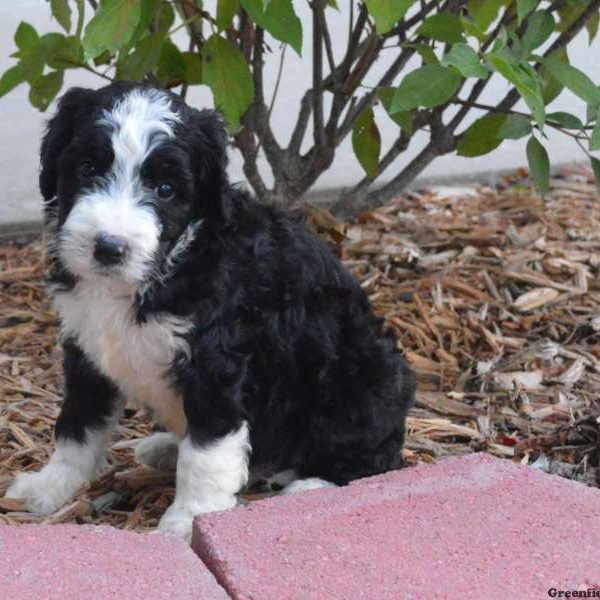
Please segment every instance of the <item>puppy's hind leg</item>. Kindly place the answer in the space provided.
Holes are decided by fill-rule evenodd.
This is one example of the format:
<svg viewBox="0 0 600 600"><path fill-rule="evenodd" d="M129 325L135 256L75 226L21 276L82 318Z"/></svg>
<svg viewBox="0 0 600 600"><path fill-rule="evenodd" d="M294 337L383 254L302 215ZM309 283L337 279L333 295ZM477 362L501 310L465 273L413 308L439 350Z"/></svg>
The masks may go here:
<svg viewBox="0 0 600 600"><path fill-rule="evenodd" d="M280 494L285 495L299 493L311 490L326 488L338 487L336 484L317 477L310 477L312 478L298 479L288 484L281 490Z"/></svg>
<svg viewBox="0 0 600 600"><path fill-rule="evenodd" d="M134 451L134 455L137 462L160 470L171 471L176 469L180 439L176 436L170 433L160 432L143 439L137 444Z"/></svg>

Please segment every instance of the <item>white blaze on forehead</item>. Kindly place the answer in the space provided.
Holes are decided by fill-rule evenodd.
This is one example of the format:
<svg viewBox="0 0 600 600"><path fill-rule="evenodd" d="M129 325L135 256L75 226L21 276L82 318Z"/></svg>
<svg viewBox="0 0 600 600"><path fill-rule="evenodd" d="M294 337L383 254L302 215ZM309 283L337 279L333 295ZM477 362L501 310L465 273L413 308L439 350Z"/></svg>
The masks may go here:
<svg viewBox="0 0 600 600"><path fill-rule="evenodd" d="M165 93L157 90L139 89L128 93L119 100L110 111L105 111L98 124L109 129L114 161L99 185L85 192L79 197L62 230L60 250L67 265L77 274L82 275L94 271L93 249L95 236L100 233L119 236L125 239L130 249L126 263L119 267L121 278L131 282L140 281L147 276L159 242L161 227L154 210L145 200L149 191L145 188L140 176L140 169L145 159L161 143L174 135L173 127L181 120L171 107L170 99Z"/></svg>
<svg viewBox="0 0 600 600"><path fill-rule="evenodd" d="M172 110L169 98L165 93L157 90L134 90L126 95L109 111L105 111L100 123L109 126L113 132L111 138L115 159L115 168L124 168L129 174L131 168L139 167L144 160L160 141L173 136L173 126L180 120L177 114Z"/></svg>

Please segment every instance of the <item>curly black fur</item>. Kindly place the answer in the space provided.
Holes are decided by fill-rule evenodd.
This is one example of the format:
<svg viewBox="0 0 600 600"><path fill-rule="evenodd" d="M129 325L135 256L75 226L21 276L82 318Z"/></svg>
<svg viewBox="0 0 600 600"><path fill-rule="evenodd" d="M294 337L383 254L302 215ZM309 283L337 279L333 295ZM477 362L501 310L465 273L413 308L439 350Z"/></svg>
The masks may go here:
<svg viewBox="0 0 600 600"><path fill-rule="evenodd" d="M189 350L179 352L166 376L183 401L189 436L201 446L238 428L244 419L250 425L251 471L266 473L294 467L302 477L318 477L340 484L400 466L406 414L414 398L414 379L390 331L384 331L382 320L375 317L364 291L314 233L282 211L259 203L244 190L229 184L226 175L226 136L221 121L213 111L194 111L173 95L170 100L182 116L173 141L158 148L142 166L142 176L151 181L164 171L177 181L177 200L170 204L151 203L164 227L153 275L140 287L130 311L140 328L153 316L168 314L190 319L194 325L185 336ZM108 136L95 124L99 114L134 86L119 83L96 92L74 89L63 98L57 116L51 121L42 148L41 188L58 235L83 186L74 175L79 158L92 155L99 165L110 165L112 157ZM107 414L118 381L112 382L88 361L74 339L67 341L65 366L69 387L57 434L80 439L84 427L92 427ZM73 289L79 279L55 256L52 278L65 291ZM88 390L86 403L82 398L82 386Z"/></svg>

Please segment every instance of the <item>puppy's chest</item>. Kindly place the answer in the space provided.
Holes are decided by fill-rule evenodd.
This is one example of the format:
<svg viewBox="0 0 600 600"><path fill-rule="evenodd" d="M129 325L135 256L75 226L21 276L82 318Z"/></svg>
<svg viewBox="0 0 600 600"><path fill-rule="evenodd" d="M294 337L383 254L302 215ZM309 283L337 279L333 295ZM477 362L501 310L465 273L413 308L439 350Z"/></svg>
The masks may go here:
<svg viewBox="0 0 600 600"><path fill-rule="evenodd" d="M136 324L133 318L131 291L124 289L112 288L108 285L78 283L72 292L55 294L55 305L60 315L63 335L75 338L84 352L99 370L116 384L127 398L138 402L151 409L157 419L171 431L180 436L184 436L187 427L181 399L169 383L167 373L177 353L188 350L183 334L190 329L189 322L173 316L152 317L144 324Z"/></svg>

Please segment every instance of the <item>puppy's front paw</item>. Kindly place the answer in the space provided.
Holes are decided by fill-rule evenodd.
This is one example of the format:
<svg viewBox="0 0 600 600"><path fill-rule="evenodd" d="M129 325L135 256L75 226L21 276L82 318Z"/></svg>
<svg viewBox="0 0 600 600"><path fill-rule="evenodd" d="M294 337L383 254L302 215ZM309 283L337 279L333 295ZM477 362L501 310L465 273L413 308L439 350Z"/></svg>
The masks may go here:
<svg viewBox="0 0 600 600"><path fill-rule="evenodd" d="M66 464L53 464L49 463L40 472L22 473L17 476L6 492L5 498L26 499L26 505L29 511L39 514L49 514L54 512L69 500L86 481L75 469L70 469Z"/></svg>
<svg viewBox="0 0 600 600"><path fill-rule="evenodd" d="M191 543L193 519L195 515L190 511L184 507L174 505L169 507L161 519L158 526L157 533L163 533L176 536L182 539L188 543Z"/></svg>
<svg viewBox="0 0 600 600"><path fill-rule="evenodd" d="M160 470L175 470L177 462L179 441L177 437L169 433L157 433L141 440L135 448L134 454L137 462Z"/></svg>
<svg viewBox="0 0 600 600"><path fill-rule="evenodd" d="M167 509L160 521L156 532L170 534L179 537L189 543L191 543L193 519L200 514L225 510L236 506L237 502L237 496L222 495L224 496L218 496L202 503L195 502L187 503L179 501L175 499L174 503Z"/></svg>

